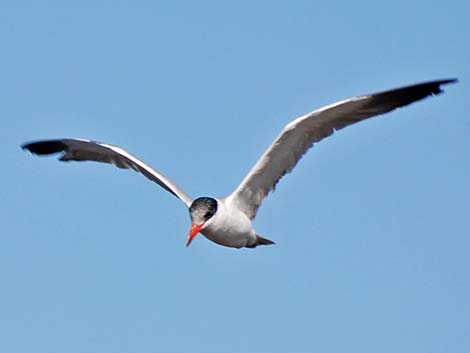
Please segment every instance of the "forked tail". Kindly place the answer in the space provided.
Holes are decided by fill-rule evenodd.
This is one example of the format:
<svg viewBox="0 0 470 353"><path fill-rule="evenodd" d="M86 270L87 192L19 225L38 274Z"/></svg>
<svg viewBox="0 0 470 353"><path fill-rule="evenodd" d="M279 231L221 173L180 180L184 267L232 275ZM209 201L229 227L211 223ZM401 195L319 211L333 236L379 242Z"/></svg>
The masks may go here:
<svg viewBox="0 0 470 353"><path fill-rule="evenodd" d="M254 248L260 245L273 245L276 243L266 238L264 238L258 235L256 235L257 237L257 242L249 246L246 247L250 248Z"/></svg>

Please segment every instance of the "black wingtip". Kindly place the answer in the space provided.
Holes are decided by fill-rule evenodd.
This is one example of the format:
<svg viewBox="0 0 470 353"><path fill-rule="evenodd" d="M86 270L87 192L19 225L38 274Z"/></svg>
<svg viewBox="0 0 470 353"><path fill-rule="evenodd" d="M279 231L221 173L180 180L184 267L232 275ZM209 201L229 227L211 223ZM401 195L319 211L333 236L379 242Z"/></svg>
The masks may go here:
<svg viewBox="0 0 470 353"><path fill-rule="evenodd" d="M452 78L450 79L445 79L440 81L441 84L458 83L460 81L456 78Z"/></svg>
<svg viewBox="0 0 470 353"><path fill-rule="evenodd" d="M41 155L57 153L66 150L66 145L62 141L58 140L47 140L45 141L37 141L23 144L21 147L23 150L27 150L34 154Z"/></svg>
<svg viewBox="0 0 470 353"><path fill-rule="evenodd" d="M443 83L445 84L450 83L458 83L459 81L459 79L455 77L456 78L450 78L446 80L447 81Z"/></svg>
<svg viewBox="0 0 470 353"><path fill-rule="evenodd" d="M437 93L441 93L442 91L440 88L441 85L452 84L457 83L459 82L457 78L452 78L450 79L446 79L438 80L430 83L433 84L433 83L435 84L437 89Z"/></svg>
<svg viewBox="0 0 470 353"><path fill-rule="evenodd" d="M458 79L456 78L453 78L449 79L445 79L439 80L432 82L428 83L431 85L431 94L434 95L438 95L442 93L444 93L444 91L441 87L441 85L453 84L458 82Z"/></svg>

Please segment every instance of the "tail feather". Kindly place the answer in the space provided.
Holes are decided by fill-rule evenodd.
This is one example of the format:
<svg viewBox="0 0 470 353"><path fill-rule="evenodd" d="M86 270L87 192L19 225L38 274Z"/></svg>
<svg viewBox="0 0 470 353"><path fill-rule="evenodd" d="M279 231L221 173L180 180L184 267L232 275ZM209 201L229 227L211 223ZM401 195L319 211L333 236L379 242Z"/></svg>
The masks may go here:
<svg viewBox="0 0 470 353"><path fill-rule="evenodd" d="M254 248L260 245L274 245L275 243L275 242L270 240L266 238L260 237L262 236L257 235L256 243L253 244L249 246L246 247L250 248Z"/></svg>

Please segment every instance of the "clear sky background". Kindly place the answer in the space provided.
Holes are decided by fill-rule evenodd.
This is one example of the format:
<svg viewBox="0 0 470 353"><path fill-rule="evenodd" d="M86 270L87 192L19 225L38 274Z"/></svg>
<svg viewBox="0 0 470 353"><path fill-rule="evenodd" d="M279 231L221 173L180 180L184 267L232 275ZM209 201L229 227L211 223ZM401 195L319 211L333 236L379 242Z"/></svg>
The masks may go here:
<svg viewBox="0 0 470 353"><path fill-rule="evenodd" d="M2 149L0 280L0 352L17 353L256 352L470 353L470 94L470 6L468 1L230 1L1 1L0 6L0 130ZM190 224L187 211L181 202L137 173L94 163L58 163L55 158L37 158L19 149L23 142L44 138L83 137L119 145L172 178L192 196L224 196L233 190L286 123L309 111L344 98L428 80L458 77L461 83L445 86L445 94L348 128L315 146L265 201L254 223L259 233L277 242L275 246L236 250L215 245L200 235L188 249L184 245Z"/></svg>

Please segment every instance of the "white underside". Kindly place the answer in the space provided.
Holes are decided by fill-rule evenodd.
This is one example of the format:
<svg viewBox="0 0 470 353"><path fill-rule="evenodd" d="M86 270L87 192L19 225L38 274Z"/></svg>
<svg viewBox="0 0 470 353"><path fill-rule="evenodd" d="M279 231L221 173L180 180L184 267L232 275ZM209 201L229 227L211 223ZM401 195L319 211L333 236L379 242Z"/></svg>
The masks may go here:
<svg viewBox="0 0 470 353"><path fill-rule="evenodd" d="M256 244L257 240L256 233L249 218L238 208L234 206L230 199L217 199L218 205L217 212L205 224L201 232L208 239L220 245L237 248L249 246Z"/></svg>

